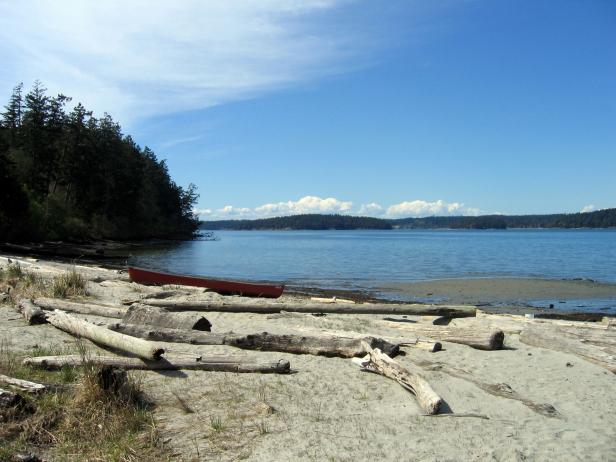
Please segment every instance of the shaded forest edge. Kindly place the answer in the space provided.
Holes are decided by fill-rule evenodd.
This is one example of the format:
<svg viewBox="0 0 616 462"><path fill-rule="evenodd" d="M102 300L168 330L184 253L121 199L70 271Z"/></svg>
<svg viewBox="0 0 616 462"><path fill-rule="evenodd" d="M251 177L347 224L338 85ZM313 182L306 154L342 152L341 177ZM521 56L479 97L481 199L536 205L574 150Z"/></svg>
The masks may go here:
<svg viewBox="0 0 616 462"><path fill-rule="evenodd" d="M231 220L205 221L200 223L200 228L206 230L321 230L334 229L339 230L362 229L496 229L519 228L616 228L616 209L605 209L592 212L565 214L533 215L495 215L386 219L340 215L307 214L254 220Z"/></svg>
<svg viewBox="0 0 616 462"><path fill-rule="evenodd" d="M151 238L191 238L198 227L198 221L192 211L198 197L194 184L185 189L171 180L165 160L159 161L151 149L139 147L129 135L124 135L119 124L108 114L96 119L80 102L69 112L64 108L72 99L61 94L50 98L40 82L35 82L31 91L24 96L22 83L14 89L0 121L0 241L17 242L51 240L98 239L133 240Z"/></svg>

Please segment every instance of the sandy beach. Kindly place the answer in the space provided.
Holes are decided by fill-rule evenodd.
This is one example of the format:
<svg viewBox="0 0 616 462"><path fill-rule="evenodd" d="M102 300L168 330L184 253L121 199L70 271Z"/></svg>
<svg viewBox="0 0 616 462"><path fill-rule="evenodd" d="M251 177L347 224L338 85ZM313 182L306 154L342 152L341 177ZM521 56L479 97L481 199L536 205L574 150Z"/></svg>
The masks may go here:
<svg viewBox="0 0 616 462"><path fill-rule="evenodd" d="M616 375L608 369L615 364L616 328L598 323L568 323L478 312L478 316L451 320L448 327L501 329L505 332L504 349L486 352L461 344L443 341L443 350L435 353L418 348L402 347L404 354L394 358L399 364L423 376L444 402L437 416L424 415L414 396L394 381L377 374L364 372L350 359L237 349L233 347L167 343L168 351L179 354L216 355L290 361L293 373L285 375L186 371L166 372L136 371L154 403L154 416L157 427L174 460L269 461L275 460L338 461L454 461L465 460L492 461L612 461L616 450L616 400L613 394ZM213 332L304 334L372 335L393 340L413 336L412 326L433 326L434 318L423 316L400 316L333 314L318 317L302 313L262 314L207 312ZM614 287L585 281L493 280L489 284L479 281L400 284L395 288L416 296L446 297L454 302L472 304L487 300L511 301L519 291L539 299L614 297ZM93 266L77 266L13 256L23 268L49 279L73 267L87 278L88 300L120 306L128 301L138 301L169 288L143 286L130 282L125 272ZM28 326L7 300L0 307L0 341L26 357L36 349L72 348L76 339L48 324ZM526 329L540 329L557 333L570 328L605 336L602 365L572 353L530 345L519 340ZM174 287L176 301L231 301L239 297L225 297L196 288ZM285 295L273 303L311 304L309 296ZM88 321L107 323L110 319L75 314ZM92 354L105 352L88 341ZM7 264L6 256L1 256L0 267Z"/></svg>

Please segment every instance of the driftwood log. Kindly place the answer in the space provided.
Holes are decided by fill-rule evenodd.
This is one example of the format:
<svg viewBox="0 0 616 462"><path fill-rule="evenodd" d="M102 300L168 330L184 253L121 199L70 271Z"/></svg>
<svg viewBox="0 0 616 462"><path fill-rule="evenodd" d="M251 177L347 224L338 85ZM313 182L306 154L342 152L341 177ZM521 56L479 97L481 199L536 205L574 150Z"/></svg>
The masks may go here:
<svg viewBox="0 0 616 462"><path fill-rule="evenodd" d="M362 344L364 341L373 348L379 348L391 357L399 354L399 346L382 339L373 337L354 338L329 335L302 335L261 333L255 334L215 333L207 333L184 330L160 328L117 323L107 326L112 330L147 340L205 345L227 345L245 349L268 351L276 351L300 354L347 357L364 356L367 352Z"/></svg>
<svg viewBox="0 0 616 462"><path fill-rule="evenodd" d="M584 340L581 336L577 337L561 330L552 328L548 329L533 326L523 330L520 336L520 341L528 345L549 349L560 352L572 354L594 363L616 374L616 348L613 346L602 346L596 345L596 338L593 340L595 344Z"/></svg>
<svg viewBox="0 0 616 462"><path fill-rule="evenodd" d="M46 315L44 311L30 301L26 299L19 300L18 309L22 314L24 318L29 325L41 324L46 323Z"/></svg>
<svg viewBox="0 0 616 462"><path fill-rule="evenodd" d="M437 414L443 401L436 393L425 379L418 374L403 367L387 355L382 352L378 349L373 349L368 345L364 346L369 352L367 356L361 359L356 358L352 361L359 365L365 370L383 375L396 381L404 388L413 393L416 397L420 406L425 413L430 415Z"/></svg>
<svg viewBox="0 0 616 462"><path fill-rule="evenodd" d="M82 302L78 302L49 298L38 298L33 301L36 305L46 310L53 310L57 309L70 312L74 312L82 314L87 314L105 317L122 318L126 312L126 308L114 306Z"/></svg>
<svg viewBox="0 0 616 462"><path fill-rule="evenodd" d="M47 318L48 322L61 330L76 336L86 338L100 345L107 346L143 359L159 359L165 351L163 347L155 343L136 338L116 332L110 330L72 316L60 310L56 310L47 314Z"/></svg>
<svg viewBox="0 0 616 462"><path fill-rule="evenodd" d="M503 348L504 340L504 334L502 330L494 329L462 328L411 323L406 322L406 320L387 319L379 322L393 328L399 329L411 332L419 336L440 341L445 341L467 345L476 349L485 350L498 350Z"/></svg>
<svg viewBox="0 0 616 462"><path fill-rule="evenodd" d="M0 383L4 384L17 389L24 392L31 393L37 393L45 391L47 388L45 385L38 383L20 379L15 378L0 374Z"/></svg>
<svg viewBox="0 0 616 462"><path fill-rule="evenodd" d="M270 314L283 312L349 314L412 315L423 315L457 317L475 317L476 307L463 305L436 305L414 304L342 304L320 303L301 304L273 302L216 302L194 301L150 300L148 305L164 307L169 311L214 311L221 312Z"/></svg>
<svg viewBox="0 0 616 462"><path fill-rule="evenodd" d="M204 317L198 314L169 312L163 308L139 304L134 304L127 311L122 320L124 324L146 325L164 328L187 330L211 331L212 324Z"/></svg>
<svg viewBox="0 0 616 462"><path fill-rule="evenodd" d="M551 404L543 403L538 403L523 397L506 383L487 383L482 381L465 370L453 367L441 362L433 362L425 360L420 360L413 363L425 370L445 373L449 375L472 383L479 388L491 395L519 401L535 412L546 417L555 418L559 418L560 414Z"/></svg>
<svg viewBox="0 0 616 462"><path fill-rule="evenodd" d="M271 361L252 361L241 358L223 357L215 357L195 359L177 358L165 358L155 361L136 358L95 356L86 359L79 355L70 355L66 356L50 356L26 358L22 361L24 365L36 366L49 370L58 370L65 366L77 367L92 364L122 368L128 370L138 369L147 370L180 370L184 369L210 371L236 372L285 373L290 372L290 362L285 360Z"/></svg>

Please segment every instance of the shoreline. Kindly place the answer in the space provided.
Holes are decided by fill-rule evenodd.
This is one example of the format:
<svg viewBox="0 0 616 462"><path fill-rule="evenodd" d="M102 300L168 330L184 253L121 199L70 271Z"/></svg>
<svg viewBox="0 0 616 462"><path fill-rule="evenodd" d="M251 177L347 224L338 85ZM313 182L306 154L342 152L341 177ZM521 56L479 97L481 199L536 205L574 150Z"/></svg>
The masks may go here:
<svg viewBox="0 0 616 462"><path fill-rule="evenodd" d="M138 378L153 406L151 420L164 439L165 448L179 461L212 460L406 460L411 453L419 460L605 460L616 450L611 430L616 424L616 401L604 392L614 387L616 331L609 323L566 321L488 314L482 306L475 316L450 319L447 325L437 324L435 316L333 313L319 316L294 311L275 314L185 311L206 316L214 333L252 334L263 332L280 335L317 336L373 336L400 343L404 353L394 359L402 367L418 371L445 403L438 417L427 416L413 395L392 380L362 371L351 359L284 352L240 349L233 346L162 342L161 346L172 355L204 358L226 356L258 361L290 361L293 374L261 375L184 370L173 374L147 370L129 374ZM8 256L19 261L25 273L34 273L45 284L73 269L86 279L87 294L75 300L127 310L128 303L165 299L174 302L197 301L209 303L293 304L299 307L313 303L308 297L327 293L285 293L277 300L224 297L201 288L182 286L144 286L129 281L127 273L93 264L72 264ZM0 342L17 360L46 351L76 352L86 347L90 355L113 354L86 340L80 340L48 324L29 326L15 310L8 297L0 306ZM462 332L503 331L504 349L486 350L421 333L423 328L438 336L450 330ZM73 313L75 317L101 325L111 323L110 317ZM413 344L412 339L443 342L438 353ZM564 351L558 343L538 344L527 341L544 337L576 346ZM0 266L5 267L7 255L0 255ZM583 339L581 352L575 349L580 341L571 334ZM342 292L327 292L330 296L344 297ZM441 436L440 444L434 445L435 433ZM369 437L371 445L356 444ZM60 377L49 372L53 383ZM53 451L53 445L39 450Z"/></svg>

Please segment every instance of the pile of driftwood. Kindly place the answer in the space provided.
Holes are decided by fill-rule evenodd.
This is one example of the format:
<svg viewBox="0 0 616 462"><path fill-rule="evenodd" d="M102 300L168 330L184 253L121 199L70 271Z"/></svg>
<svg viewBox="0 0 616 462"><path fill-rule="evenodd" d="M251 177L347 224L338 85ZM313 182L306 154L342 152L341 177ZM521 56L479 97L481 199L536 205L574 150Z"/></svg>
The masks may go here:
<svg viewBox="0 0 616 462"><path fill-rule="evenodd" d="M523 325L521 339L524 343L577 354L616 373L616 364L612 349L616 347L616 331L610 329L607 334L588 328L581 329L553 321L528 319L524 317L490 317L471 306L437 306L414 304L385 304L319 303L299 304L275 302L269 303L235 298L225 302L193 301L189 302L153 298L145 300L149 304L133 303L129 306L90 303L44 298L20 301L18 308L29 324L48 323L75 336L86 338L121 355L85 358L75 355L26 358L26 364L54 369L67 365L80 366L86 361L126 369L196 369L210 371L277 373L290 373L290 365L288 360L266 361L242 358L175 355L160 344L184 343L196 345L226 345L243 349L350 358L364 370L380 374L394 380L414 394L425 414L437 414L443 401L417 370L439 371L470 381L490 394L520 401L542 415L553 417L558 413L550 405L535 403L520 396L506 384L487 384L469 376L467 372L436 362L414 361L411 368L404 367L393 359L403 347L421 348L434 352L441 350L441 342L459 343L480 350L497 350L503 348L504 334L511 326L498 324L509 319L516 326ZM204 316L209 312L256 313L280 316L290 313L319 314L377 314L387 316L377 324L406 331L410 337L384 338L349 332L343 334L292 334L212 332L212 323ZM76 313L109 318L109 322L94 324L69 313ZM433 324L417 323L405 318L409 315L433 316ZM456 319L479 316L473 326L455 326ZM541 328L549 322L549 329Z"/></svg>
<svg viewBox="0 0 616 462"><path fill-rule="evenodd" d="M435 352L441 349L441 341L455 342L486 350L500 349L503 345L503 332L495 329L481 330L458 329L437 325L424 325L415 328L413 337L391 339L359 334L340 335L330 334L310 334L236 333L212 332L212 323L202 314L214 311L224 312L273 314L280 313L414 315L425 315L446 319L475 316L475 306L435 306L415 304L373 304L329 303L325 302L305 304L279 303L266 304L252 301L214 302L185 302L162 299L147 299L148 304L134 303L129 307L46 298L32 300L21 300L17 308L29 324L48 323L66 332L112 350L123 356L95 356L86 358L78 355L52 356L26 358L23 363L55 370L65 365L80 366L87 362L126 369L196 369L210 371L285 373L290 372L290 362L283 359L265 362L255 359L174 355L158 342L200 345L226 345L244 349L349 358L354 358L363 370L379 373L396 381L415 394L422 409L429 414L437 414L442 400L419 373L403 367L392 358L399 354L401 346L420 348ZM92 323L70 314L75 313L111 318L109 324Z"/></svg>

